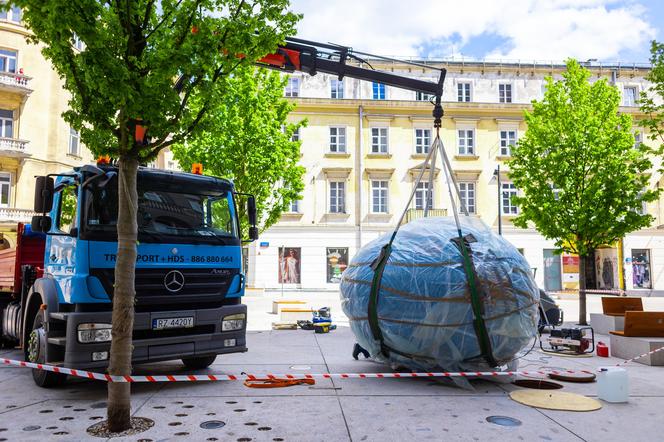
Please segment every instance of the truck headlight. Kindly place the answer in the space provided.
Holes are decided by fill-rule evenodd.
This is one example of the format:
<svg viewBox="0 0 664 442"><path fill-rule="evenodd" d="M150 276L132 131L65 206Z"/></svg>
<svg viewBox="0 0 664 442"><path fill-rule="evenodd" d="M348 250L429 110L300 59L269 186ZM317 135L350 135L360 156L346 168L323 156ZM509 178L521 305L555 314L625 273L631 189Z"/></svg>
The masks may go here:
<svg viewBox="0 0 664 442"><path fill-rule="evenodd" d="M111 331L112 325L105 323L84 323L78 325L77 331L78 333L78 341L81 343L89 343L110 342L112 338Z"/></svg>
<svg viewBox="0 0 664 442"><path fill-rule="evenodd" d="M230 331L239 330L243 328L245 323L246 315L243 313L239 314L235 314L226 316L222 319L222 331Z"/></svg>

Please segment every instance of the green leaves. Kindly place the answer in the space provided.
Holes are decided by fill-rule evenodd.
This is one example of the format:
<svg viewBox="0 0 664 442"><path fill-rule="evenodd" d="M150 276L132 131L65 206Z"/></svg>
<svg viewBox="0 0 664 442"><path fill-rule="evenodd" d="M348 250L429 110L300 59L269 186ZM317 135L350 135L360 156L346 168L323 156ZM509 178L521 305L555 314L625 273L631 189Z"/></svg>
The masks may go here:
<svg viewBox="0 0 664 442"><path fill-rule="evenodd" d="M144 163L154 158L163 147L184 140L206 122L208 109L218 106L223 101L226 79L240 66L249 66L257 59L273 51L286 36L294 33L294 26L300 16L286 11L288 0L130 0L119 2L109 2L98 0L12 0L8 3L23 7L23 21L34 34L33 41L44 43L43 52L64 80L65 87L71 94L70 109L64 116L71 126L81 131L82 141L97 155L108 154L116 158L127 154ZM134 142L136 125L148 127L149 143ZM81 52L71 45L75 34L85 45ZM179 91L173 86L180 77L182 86Z"/></svg>
<svg viewBox="0 0 664 442"><path fill-rule="evenodd" d="M185 143L176 144L171 149L183 169L188 170L193 163L202 163L206 174L232 179L239 192L250 193L256 196L260 229L264 230L276 222L292 201L299 199L304 188L302 180L305 170L298 163L300 156L300 141L291 141L293 134L307 122L287 123L287 116L294 106L282 97L286 80L279 73L251 67L241 67L225 83L226 93L222 101L210 108L211 119L192 137ZM241 212L242 231L246 232L247 224L246 213ZM203 105L199 100L196 105Z"/></svg>
<svg viewBox="0 0 664 442"><path fill-rule="evenodd" d="M515 199L522 212L514 221L515 225L526 228L531 222L545 238L556 240L556 246L565 251L582 255L599 246L613 243L627 233L650 225L653 217L640 214L644 203L657 199L659 190L648 190L651 165L646 148L641 145L635 146L630 114L618 114L621 93L603 79L589 83L590 72L573 60L569 60L562 81L547 80L547 88L543 100L533 102L533 111L524 113L528 129L512 151L513 159L509 161L510 177L523 194Z"/></svg>
<svg viewBox="0 0 664 442"><path fill-rule="evenodd" d="M641 92L639 102L642 112L648 116L640 122L644 127L648 128L650 133L649 138L660 145L655 150L660 156L664 151L664 43L659 43L652 40L651 49L651 56L652 70L646 78L652 83L650 90Z"/></svg>

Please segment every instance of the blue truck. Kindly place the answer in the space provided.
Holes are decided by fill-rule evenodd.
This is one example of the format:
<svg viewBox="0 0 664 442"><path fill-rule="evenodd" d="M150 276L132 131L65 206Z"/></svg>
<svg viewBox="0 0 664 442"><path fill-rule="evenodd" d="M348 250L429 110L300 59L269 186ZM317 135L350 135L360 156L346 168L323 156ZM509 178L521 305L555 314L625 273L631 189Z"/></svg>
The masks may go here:
<svg viewBox="0 0 664 442"><path fill-rule="evenodd" d="M246 351L246 306L241 303L245 288L238 207L239 195L230 181L208 176L140 167L138 173L138 237L135 285L135 318L133 334L133 363L144 363L180 359L187 368L200 369L213 363L217 355ZM31 225L19 225L16 249L0 252L0 308L2 312L1 340L22 347L27 361L84 369L103 370L108 364L111 336L111 319L117 248L117 214L118 170L113 165L81 166L65 173L36 178L35 211L49 213L33 218ZM32 376L38 385L48 387L62 383L66 378L61 374L35 369ZM257 239L255 198L250 195L243 195L250 224L249 240Z"/></svg>

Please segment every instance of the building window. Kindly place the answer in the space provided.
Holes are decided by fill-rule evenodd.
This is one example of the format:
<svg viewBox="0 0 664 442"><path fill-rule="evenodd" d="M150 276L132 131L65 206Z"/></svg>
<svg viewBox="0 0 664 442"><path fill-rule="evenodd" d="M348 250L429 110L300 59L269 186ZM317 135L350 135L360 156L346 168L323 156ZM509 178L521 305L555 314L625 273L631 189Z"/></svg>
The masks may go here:
<svg viewBox="0 0 664 442"><path fill-rule="evenodd" d="M294 142L299 141L300 139L300 127L298 127L293 133L291 137L291 141Z"/></svg>
<svg viewBox="0 0 664 442"><path fill-rule="evenodd" d="M462 207L464 204L469 214L476 214L476 203L475 182L458 182L459 191Z"/></svg>
<svg viewBox="0 0 664 442"><path fill-rule="evenodd" d="M0 207L9 207L10 194L11 186L11 174L2 172L4 173L0 173Z"/></svg>
<svg viewBox="0 0 664 442"><path fill-rule="evenodd" d="M18 52L4 49L0 49L0 72L17 73L17 53Z"/></svg>
<svg viewBox="0 0 664 442"><path fill-rule="evenodd" d="M371 129L372 138L371 149L371 153L388 154L388 127L375 127Z"/></svg>
<svg viewBox="0 0 664 442"><path fill-rule="evenodd" d="M336 153L346 153L346 127L329 127L330 135L330 143L329 147L331 152Z"/></svg>
<svg viewBox="0 0 664 442"><path fill-rule="evenodd" d="M372 96L374 100L385 100L386 98L386 89L384 84L373 82L372 87Z"/></svg>
<svg viewBox="0 0 664 442"><path fill-rule="evenodd" d="M167 170L178 170L178 165L176 161L172 160L168 160L166 166Z"/></svg>
<svg viewBox="0 0 664 442"><path fill-rule="evenodd" d="M513 197L517 195L517 190L516 186L512 183L501 183L502 189L502 214L509 215L518 214L518 208L513 202Z"/></svg>
<svg viewBox="0 0 664 442"><path fill-rule="evenodd" d="M431 101L434 97L434 95L421 92L417 91L416 94L416 101Z"/></svg>
<svg viewBox="0 0 664 442"><path fill-rule="evenodd" d="M431 129L415 129L415 149L417 154L426 154L429 152L429 148L431 143Z"/></svg>
<svg viewBox="0 0 664 442"><path fill-rule="evenodd" d="M632 282L634 288L643 288L650 289L652 288L651 281L650 254L650 249L632 249Z"/></svg>
<svg viewBox="0 0 664 442"><path fill-rule="evenodd" d="M300 78L290 77L289 76L287 84L285 88L285 94L284 92L285 97L298 97L300 92Z"/></svg>
<svg viewBox="0 0 664 442"><path fill-rule="evenodd" d="M500 156L511 156L511 147L516 144L517 134L517 130L500 130Z"/></svg>
<svg viewBox="0 0 664 442"><path fill-rule="evenodd" d="M85 46L84 44L78 35L74 33L73 35L73 39L72 43L75 49L81 51L83 50Z"/></svg>
<svg viewBox="0 0 664 442"><path fill-rule="evenodd" d="M13 138L13 111L5 109L0 109L0 137Z"/></svg>
<svg viewBox="0 0 664 442"><path fill-rule="evenodd" d="M327 266L327 282L337 284L341 282L341 275L348 265L348 248L326 248Z"/></svg>
<svg viewBox="0 0 664 442"><path fill-rule="evenodd" d="M294 200L290 202L289 207L289 213L300 213L300 200Z"/></svg>
<svg viewBox="0 0 664 442"><path fill-rule="evenodd" d="M474 129L458 129L458 151L459 155L475 155L474 144Z"/></svg>
<svg viewBox="0 0 664 442"><path fill-rule="evenodd" d="M637 105L636 100L637 102L637 88L632 86L628 87L624 87L623 98L623 105L626 106L635 106Z"/></svg>
<svg viewBox="0 0 664 442"><path fill-rule="evenodd" d="M388 180L371 180L372 194L372 213L388 213Z"/></svg>
<svg viewBox="0 0 664 442"><path fill-rule="evenodd" d="M458 97L458 102L470 102L471 100L471 84L469 83L458 83L457 85Z"/></svg>
<svg viewBox="0 0 664 442"><path fill-rule="evenodd" d="M4 10L0 11L0 20L7 20L19 23L21 22L22 12L20 7L16 6L12 6L9 10ZM4 3L6 2L1 2Z"/></svg>
<svg viewBox="0 0 664 442"><path fill-rule="evenodd" d="M80 156L79 148L80 142L80 135L78 131L70 127L69 140L69 155Z"/></svg>
<svg viewBox="0 0 664 442"><path fill-rule="evenodd" d="M415 209L420 210L425 210L425 201L429 200L428 201L428 205L429 209L433 209L433 192L428 193L429 185L428 181L421 181L417 186L415 192Z"/></svg>
<svg viewBox="0 0 664 442"><path fill-rule="evenodd" d="M642 141L642 134L640 131L636 131L635 133L634 131L634 138L635 140L634 147L637 148L641 145Z"/></svg>
<svg viewBox="0 0 664 442"><path fill-rule="evenodd" d="M336 99L343 99L344 97L343 81L336 79L331 79L331 98Z"/></svg>
<svg viewBox="0 0 664 442"><path fill-rule="evenodd" d="M499 102L502 103L511 103L512 101L512 85L510 84L499 84Z"/></svg>
<svg viewBox="0 0 664 442"><path fill-rule="evenodd" d="M341 181L331 181L329 184L330 193L329 204L329 213L345 213L345 182Z"/></svg>

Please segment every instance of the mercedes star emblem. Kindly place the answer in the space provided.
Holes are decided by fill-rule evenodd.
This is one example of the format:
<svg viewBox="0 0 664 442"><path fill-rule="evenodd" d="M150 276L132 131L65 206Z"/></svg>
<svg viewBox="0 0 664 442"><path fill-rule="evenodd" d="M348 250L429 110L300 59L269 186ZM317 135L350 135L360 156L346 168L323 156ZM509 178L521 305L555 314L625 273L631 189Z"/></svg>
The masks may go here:
<svg viewBox="0 0 664 442"><path fill-rule="evenodd" d="M171 292L178 292L183 288L185 284L185 280L184 276L181 272L176 270L171 270L173 271L168 272L164 278L164 285L167 290Z"/></svg>

